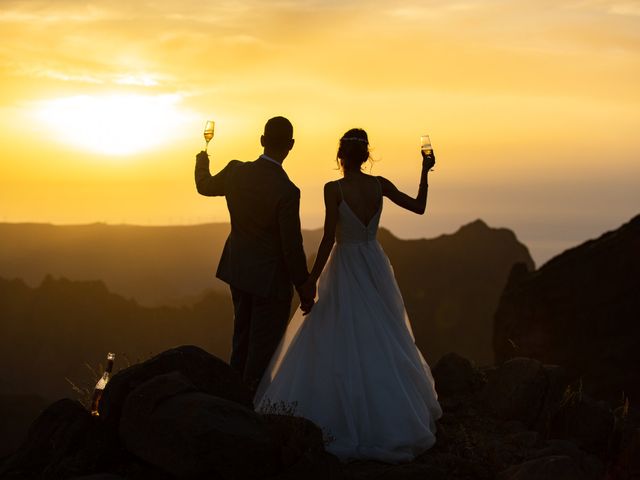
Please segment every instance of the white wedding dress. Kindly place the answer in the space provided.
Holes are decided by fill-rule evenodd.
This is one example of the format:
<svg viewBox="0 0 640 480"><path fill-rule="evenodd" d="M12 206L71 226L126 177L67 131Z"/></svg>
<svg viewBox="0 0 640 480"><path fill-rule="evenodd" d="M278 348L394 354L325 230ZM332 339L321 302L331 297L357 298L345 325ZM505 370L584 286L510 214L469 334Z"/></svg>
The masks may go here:
<svg viewBox="0 0 640 480"><path fill-rule="evenodd" d="M335 246L319 279L317 302L308 316L297 310L259 385L254 401L257 411L268 412L278 403L295 408L295 415L308 418L321 427L329 439L326 449L344 461L350 459L372 459L393 463L409 461L435 443L436 421L442 414L430 369L416 346L404 305L390 262L376 238L382 207L382 198L379 210L366 227L343 199L340 204Z"/></svg>

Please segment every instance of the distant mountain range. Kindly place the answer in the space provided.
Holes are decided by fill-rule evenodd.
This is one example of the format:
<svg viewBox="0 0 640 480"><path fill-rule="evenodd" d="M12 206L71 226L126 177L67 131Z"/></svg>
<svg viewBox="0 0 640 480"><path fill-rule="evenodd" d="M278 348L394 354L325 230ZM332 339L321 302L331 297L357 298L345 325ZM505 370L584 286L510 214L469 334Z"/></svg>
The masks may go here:
<svg viewBox="0 0 640 480"><path fill-rule="evenodd" d="M134 301L109 292L101 281L81 282L46 277L38 288L31 288L22 281L0 279L0 393L37 393L49 399L73 395L72 389L65 377L82 387L92 387L97 379L90 369L100 370L99 363L104 364L107 352L116 352L116 368L141 361L169 347L184 344L195 344L224 358L229 358L233 307L227 296L212 292L192 307L141 307Z"/></svg>
<svg viewBox="0 0 640 480"><path fill-rule="evenodd" d="M150 227L96 225L62 226L27 224L0 224L0 278L0 326L0 392L37 393L49 398L73 393L64 378L94 380L84 363L96 366L110 350L118 353L118 364L122 365L124 353L133 362L178 344L196 344L223 358L228 358L233 315L227 287L213 289L215 268L228 230L228 225L216 224L196 226ZM457 232L432 239L400 240L383 228L377 235L393 266L419 346L430 364L434 364L444 353L455 351L482 364L493 363L491 343L494 312L513 263L523 262L533 270L533 262L526 247L508 229L494 229L479 220L460 228ZM321 231L305 231L306 253L314 254L320 239Z"/></svg>
<svg viewBox="0 0 640 480"><path fill-rule="evenodd" d="M75 280L102 280L111 291L147 306L187 303L193 303L193 296L213 288L226 291L225 285L213 277L224 242L229 232L229 224L211 224L191 226L145 227L137 226L96 224L72 226L56 226L48 224L0 224L0 276L7 278L20 278L33 287L38 285L47 274Z"/></svg>

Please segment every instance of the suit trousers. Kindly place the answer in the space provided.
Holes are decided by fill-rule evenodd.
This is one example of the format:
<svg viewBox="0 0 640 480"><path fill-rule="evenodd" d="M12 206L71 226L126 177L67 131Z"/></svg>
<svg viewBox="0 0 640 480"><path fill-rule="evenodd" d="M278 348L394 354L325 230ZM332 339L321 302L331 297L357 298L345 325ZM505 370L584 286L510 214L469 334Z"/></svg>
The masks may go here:
<svg viewBox="0 0 640 480"><path fill-rule="evenodd" d="M246 384L255 392L259 382L283 336L288 323L291 307L292 295L287 299L267 298L248 293L231 286L231 291L234 307L234 327L230 365L240 372Z"/></svg>

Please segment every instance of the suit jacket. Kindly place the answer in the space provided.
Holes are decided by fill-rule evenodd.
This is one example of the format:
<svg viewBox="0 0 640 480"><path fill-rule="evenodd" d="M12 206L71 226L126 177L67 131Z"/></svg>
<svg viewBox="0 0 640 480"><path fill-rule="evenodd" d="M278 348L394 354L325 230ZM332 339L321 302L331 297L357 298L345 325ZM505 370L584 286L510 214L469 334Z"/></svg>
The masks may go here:
<svg viewBox="0 0 640 480"><path fill-rule="evenodd" d="M209 158L196 160L195 180L198 193L207 196L225 196L231 220L231 231L224 247L217 271L217 277L236 288L263 297L290 298L292 294L292 284L298 286L304 282L308 276L299 216L300 190L291 182L283 168L263 158L250 162L232 161L219 173L212 176L209 170Z"/></svg>

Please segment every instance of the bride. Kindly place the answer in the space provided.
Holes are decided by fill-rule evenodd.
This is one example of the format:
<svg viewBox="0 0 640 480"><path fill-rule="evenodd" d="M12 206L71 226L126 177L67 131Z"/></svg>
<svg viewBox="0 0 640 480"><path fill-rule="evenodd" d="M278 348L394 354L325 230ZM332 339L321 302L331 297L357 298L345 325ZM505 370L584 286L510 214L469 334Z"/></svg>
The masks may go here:
<svg viewBox="0 0 640 480"><path fill-rule="evenodd" d="M298 308L258 387L254 402L257 411L268 411L278 404L295 407L295 414L308 418L322 428L330 442L326 449L344 461L351 459L373 459L393 463L409 461L435 443L436 421L442 414L430 369L416 345L401 295L388 259L376 238L384 197L413 213L423 214L426 207L429 169L436 163L433 155L424 155L418 194L415 199L398 190L388 179L364 174L361 167L369 158L368 136L363 129L351 129L341 138L337 157L344 178L325 184L324 191L326 213L323 237L308 282L318 283L318 301L307 317Z"/></svg>

